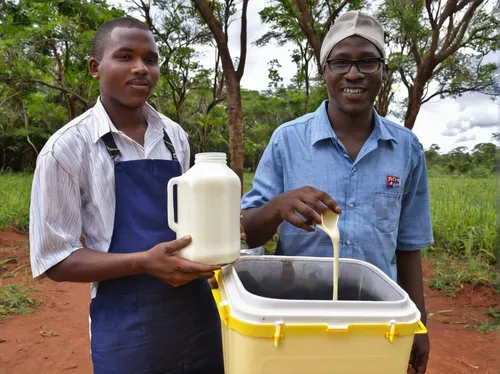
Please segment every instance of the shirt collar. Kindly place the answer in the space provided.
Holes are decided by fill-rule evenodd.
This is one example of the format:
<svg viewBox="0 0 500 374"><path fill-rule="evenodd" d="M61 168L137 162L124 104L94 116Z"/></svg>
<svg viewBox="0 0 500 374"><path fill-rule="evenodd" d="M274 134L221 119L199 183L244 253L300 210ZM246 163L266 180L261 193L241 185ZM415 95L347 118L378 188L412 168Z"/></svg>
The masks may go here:
<svg viewBox="0 0 500 374"><path fill-rule="evenodd" d="M113 123L110 118L101 101L101 97L99 96L96 103L93 108L94 128L93 142L95 143L105 134L110 132L119 133L119 131ZM155 130L163 128L163 121L159 115L153 107L146 103L144 106L144 113L148 126L152 126Z"/></svg>
<svg viewBox="0 0 500 374"><path fill-rule="evenodd" d="M328 100L324 100L316 111L313 119L311 135L311 145L314 145L318 142L325 139L333 139L338 142L338 138L333 129L329 120L327 111L328 105ZM382 119L374 108L373 113L375 122L374 133L374 140L389 140L397 143L397 139L390 133Z"/></svg>

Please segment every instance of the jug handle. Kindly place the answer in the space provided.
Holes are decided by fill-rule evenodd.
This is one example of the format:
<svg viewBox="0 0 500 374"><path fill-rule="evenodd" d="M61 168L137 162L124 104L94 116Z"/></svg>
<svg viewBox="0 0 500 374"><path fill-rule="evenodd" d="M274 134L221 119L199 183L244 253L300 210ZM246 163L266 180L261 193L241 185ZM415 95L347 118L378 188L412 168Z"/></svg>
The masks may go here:
<svg viewBox="0 0 500 374"><path fill-rule="evenodd" d="M167 195L168 197L167 204L168 226L175 232L179 231L178 230L178 225L175 221L174 212L173 189L173 186L179 182L180 177L174 177L169 180L167 186Z"/></svg>

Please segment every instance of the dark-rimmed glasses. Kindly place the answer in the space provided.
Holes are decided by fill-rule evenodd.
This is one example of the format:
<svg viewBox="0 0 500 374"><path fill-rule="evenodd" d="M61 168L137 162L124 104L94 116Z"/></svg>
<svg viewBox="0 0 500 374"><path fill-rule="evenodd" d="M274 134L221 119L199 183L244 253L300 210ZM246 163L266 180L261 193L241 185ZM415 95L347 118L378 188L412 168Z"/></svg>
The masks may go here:
<svg viewBox="0 0 500 374"><path fill-rule="evenodd" d="M371 74L376 72L380 69L381 65L385 60L381 58L373 57L371 58L365 58L356 60L336 59L327 60L327 63L331 72L334 74L344 74L348 73L351 69L354 64L359 72L365 74Z"/></svg>

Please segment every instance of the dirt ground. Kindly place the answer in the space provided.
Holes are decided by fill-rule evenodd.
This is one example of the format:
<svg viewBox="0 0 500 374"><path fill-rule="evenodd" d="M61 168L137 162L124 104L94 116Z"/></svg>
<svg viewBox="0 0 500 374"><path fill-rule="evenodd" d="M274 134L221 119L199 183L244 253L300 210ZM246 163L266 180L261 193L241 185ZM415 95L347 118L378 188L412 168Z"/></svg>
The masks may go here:
<svg viewBox="0 0 500 374"><path fill-rule="evenodd" d="M90 353L88 329L89 284L59 284L46 280L39 282L33 282L29 270L27 235L12 231L0 232L0 259L14 256L23 259L13 266L21 270L17 277L4 280L0 286L13 282L19 283L23 282L35 287L34 296L42 301L35 312L27 316L19 315L0 321L0 374L56 374L60 373L91 374ZM456 298L452 299L426 288L425 292L427 307L430 316L428 322L429 335L431 340L431 354L427 374L463 374L467 373L488 374L500 374L500 330L486 334L478 332L470 327L486 319L484 311L490 308L500 306L500 295L490 289L483 287L473 289L466 287ZM429 277L431 265L425 262L425 276Z"/></svg>

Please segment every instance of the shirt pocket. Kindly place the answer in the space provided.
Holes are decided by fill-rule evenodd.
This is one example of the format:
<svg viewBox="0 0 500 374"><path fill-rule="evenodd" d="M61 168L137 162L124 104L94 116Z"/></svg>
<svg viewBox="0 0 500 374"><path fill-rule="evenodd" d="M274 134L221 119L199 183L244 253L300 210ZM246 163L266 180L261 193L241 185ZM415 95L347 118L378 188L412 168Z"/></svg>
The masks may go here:
<svg viewBox="0 0 500 374"><path fill-rule="evenodd" d="M390 233L397 229L398 227L401 209L401 193L393 192L383 192L375 191L373 194L373 209L371 222L373 226L383 233Z"/></svg>

